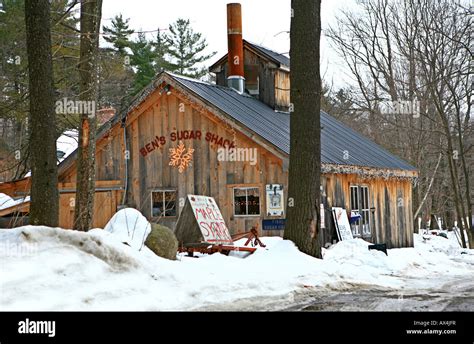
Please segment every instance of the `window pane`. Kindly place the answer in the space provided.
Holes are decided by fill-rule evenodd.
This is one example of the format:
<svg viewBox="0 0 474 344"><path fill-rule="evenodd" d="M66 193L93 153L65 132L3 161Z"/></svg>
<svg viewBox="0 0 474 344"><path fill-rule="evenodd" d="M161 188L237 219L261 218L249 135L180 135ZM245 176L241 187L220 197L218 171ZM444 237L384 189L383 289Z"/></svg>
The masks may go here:
<svg viewBox="0 0 474 344"><path fill-rule="evenodd" d="M259 188L234 188L234 215L260 215L260 203Z"/></svg>
<svg viewBox="0 0 474 344"><path fill-rule="evenodd" d="M369 208L368 195L368 187L364 186L366 187L362 187L363 197L364 195L363 200L362 207L363 209L367 209Z"/></svg>
<svg viewBox="0 0 474 344"><path fill-rule="evenodd" d="M176 191L152 191L152 217L172 217L177 215L176 201L177 195Z"/></svg>
<svg viewBox="0 0 474 344"><path fill-rule="evenodd" d="M168 191L164 193L165 199L165 216L176 216L176 192L174 191Z"/></svg>
<svg viewBox="0 0 474 344"><path fill-rule="evenodd" d="M369 214L370 216L370 214L368 210L364 210L362 213L363 217L362 216L363 226L362 224L363 230L363 234L368 235L370 235Z"/></svg>
<svg viewBox="0 0 474 344"><path fill-rule="evenodd" d="M163 216L164 209L163 198L163 193L161 192L152 192L152 217L158 217Z"/></svg>
<svg viewBox="0 0 474 344"><path fill-rule="evenodd" d="M359 210L358 202L357 201L358 187L354 186L351 186L351 210L355 211Z"/></svg>
<svg viewBox="0 0 474 344"><path fill-rule="evenodd" d="M354 187L355 191L354 206L354 210L359 210L359 189L358 187Z"/></svg>
<svg viewBox="0 0 474 344"><path fill-rule="evenodd" d="M246 191L245 189L241 189L235 188L234 191L234 214L237 215L246 215Z"/></svg>
<svg viewBox="0 0 474 344"><path fill-rule="evenodd" d="M351 211L355 212L356 214L360 213L359 204L359 187L357 186L352 186L350 187L351 197ZM361 219L359 219L351 224L351 228L354 236L360 236Z"/></svg>
<svg viewBox="0 0 474 344"><path fill-rule="evenodd" d="M259 215L260 213L260 204L259 189L257 188L250 188L252 189L247 189L247 193L248 211L248 215Z"/></svg>
<svg viewBox="0 0 474 344"><path fill-rule="evenodd" d="M354 210L354 188L352 187L350 187L350 194L351 210Z"/></svg>

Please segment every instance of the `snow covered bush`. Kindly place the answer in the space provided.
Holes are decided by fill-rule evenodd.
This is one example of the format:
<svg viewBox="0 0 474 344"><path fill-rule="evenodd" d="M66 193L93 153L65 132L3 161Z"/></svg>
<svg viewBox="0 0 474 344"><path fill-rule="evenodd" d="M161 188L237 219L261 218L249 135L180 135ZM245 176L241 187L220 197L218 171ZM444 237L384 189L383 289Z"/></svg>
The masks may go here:
<svg viewBox="0 0 474 344"><path fill-rule="evenodd" d="M104 230L110 233L123 243L124 243L139 251L143 248L145 241L151 230L151 225L148 221L138 210L131 208L126 208L117 212L110 220L105 227Z"/></svg>

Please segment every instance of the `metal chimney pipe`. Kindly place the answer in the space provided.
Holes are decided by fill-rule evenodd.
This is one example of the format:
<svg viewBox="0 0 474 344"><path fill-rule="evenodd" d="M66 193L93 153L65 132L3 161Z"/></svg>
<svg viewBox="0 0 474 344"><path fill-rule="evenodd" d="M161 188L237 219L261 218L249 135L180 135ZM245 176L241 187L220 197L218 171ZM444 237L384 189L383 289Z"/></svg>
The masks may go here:
<svg viewBox="0 0 474 344"><path fill-rule="evenodd" d="M238 93L244 93L245 89L244 66L243 44L242 31L242 24L241 3L229 3L227 6L227 17L228 39L228 87L235 89Z"/></svg>

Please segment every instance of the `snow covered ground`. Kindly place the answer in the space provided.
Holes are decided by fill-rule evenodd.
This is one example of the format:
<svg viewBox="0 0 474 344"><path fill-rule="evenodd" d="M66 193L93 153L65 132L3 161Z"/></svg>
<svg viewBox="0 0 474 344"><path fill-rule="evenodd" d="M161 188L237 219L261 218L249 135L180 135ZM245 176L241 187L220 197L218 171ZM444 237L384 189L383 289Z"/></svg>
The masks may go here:
<svg viewBox="0 0 474 344"><path fill-rule="evenodd" d="M356 286L369 286L373 289L384 290L434 290L453 280L471 282L474 277L474 250L462 250L452 235L447 239L440 237L415 235L415 248L391 249L387 255L378 251L368 251L367 242L357 239L341 242L324 251L324 260L316 259L299 252L292 242L276 238L261 238L267 247L245 258L216 254L199 258L181 257L176 261L169 261L156 256L146 248L139 252L121 243L111 234L98 228L87 233L43 227L26 226L14 229L0 229L0 310L177 310L212 309L216 306L230 304L239 305L239 300L279 300L270 307L276 309L279 303L291 306L291 294L310 289L333 291L338 290L349 291Z"/></svg>

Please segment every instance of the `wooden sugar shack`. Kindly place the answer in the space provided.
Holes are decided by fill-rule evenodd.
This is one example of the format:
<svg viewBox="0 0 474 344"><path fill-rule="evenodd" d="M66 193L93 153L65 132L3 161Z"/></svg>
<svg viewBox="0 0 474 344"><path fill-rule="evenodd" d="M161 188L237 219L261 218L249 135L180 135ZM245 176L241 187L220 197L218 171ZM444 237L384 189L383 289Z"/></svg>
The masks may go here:
<svg viewBox="0 0 474 344"><path fill-rule="evenodd" d="M134 99L126 111L115 116L100 129L97 135L97 159L94 227L102 227L122 205L139 209L148 219L174 228L188 194L214 196L231 234L247 231L258 225L259 236L283 235L287 198L289 150L289 84L290 62L287 57L257 45L242 40L240 5L232 4L228 7L229 52L209 69L216 74L217 85L163 72ZM331 207L341 207L360 214L362 218L351 225L353 235L378 243L387 243L388 248L413 246L412 183L417 176L416 169L322 111L321 113L322 141L322 203L324 207L324 227L321 238L322 245L337 238L331 214ZM76 154L72 154L59 165L60 191L60 226L66 228L72 228L76 171ZM0 184L0 192L15 197L29 193L29 178L23 180ZM20 205L0 211L0 216L13 217L28 211L28 201Z"/></svg>

